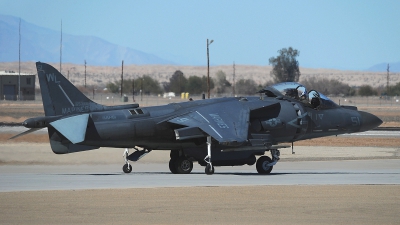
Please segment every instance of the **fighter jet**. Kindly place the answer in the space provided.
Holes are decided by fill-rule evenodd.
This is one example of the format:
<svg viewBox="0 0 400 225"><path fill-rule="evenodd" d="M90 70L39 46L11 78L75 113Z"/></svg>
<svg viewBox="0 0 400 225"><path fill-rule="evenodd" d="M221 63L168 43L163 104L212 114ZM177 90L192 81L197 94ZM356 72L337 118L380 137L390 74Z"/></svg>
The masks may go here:
<svg viewBox="0 0 400 225"><path fill-rule="evenodd" d="M292 145L296 141L334 135L366 131L379 126L382 122L379 118L367 112L359 111L353 106L339 106L317 90L308 91L303 85L293 82L281 83L269 86L259 91L260 96L215 98L169 104L161 106L141 107L137 104L110 106L101 105L90 100L53 67L45 63L37 62L36 64L43 102L45 116L28 119L22 123L29 130L11 138L15 138L43 128L48 128L49 141L52 151L57 154L66 154L97 149L103 147L124 148L125 163L122 170L129 174L132 170L131 162L137 161L146 154L154 150L170 151L169 169L174 174L187 174L191 172L196 161L205 168L205 174L214 174L214 167L221 166L255 165L259 174L269 174L280 158L280 149ZM271 157L263 155L270 151ZM129 149L135 150L131 155Z"/></svg>

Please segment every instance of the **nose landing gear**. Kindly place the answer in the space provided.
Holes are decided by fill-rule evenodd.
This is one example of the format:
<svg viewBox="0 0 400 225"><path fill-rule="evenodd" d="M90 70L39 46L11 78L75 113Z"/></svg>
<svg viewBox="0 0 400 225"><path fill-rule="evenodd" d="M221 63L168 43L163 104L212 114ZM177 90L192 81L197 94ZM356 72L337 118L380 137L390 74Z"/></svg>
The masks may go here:
<svg viewBox="0 0 400 225"><path fill-rule="evenodd" d="M272 170L274 165L279 161L280 151L277 149L271 149L270 152L271 150L272 160L270 157L266 156L262 156L257 160L256 167L258 173L261 174L270 174L270 173Z"/></svg>

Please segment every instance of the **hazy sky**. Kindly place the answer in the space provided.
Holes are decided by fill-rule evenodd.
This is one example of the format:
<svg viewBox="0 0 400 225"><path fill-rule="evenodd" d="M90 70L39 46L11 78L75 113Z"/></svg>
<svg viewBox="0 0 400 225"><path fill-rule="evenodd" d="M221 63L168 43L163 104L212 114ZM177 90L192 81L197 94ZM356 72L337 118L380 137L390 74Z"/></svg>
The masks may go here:
<svg viewBox="0 0 400 225"><path fill-rule="evenodd" d="M162 58L182 64L193 65L206 65L206 38L215 40L210 46L210 61L211 65L233 64L267 65L270 57L277 56L277 51L282 48L292 46L300 51L299 63L301 67L352 69L364 69L379 63L400 62L400 0L341 0L327 1L319 0L241 1L237 0L225 1L220 0L210 1L181 1L169 0L151 1L117 0L0 0L0 14L15 16L34 24L59 31L61 20L63 21L63 33L96 36L115 44L154 54Z"/></svg>

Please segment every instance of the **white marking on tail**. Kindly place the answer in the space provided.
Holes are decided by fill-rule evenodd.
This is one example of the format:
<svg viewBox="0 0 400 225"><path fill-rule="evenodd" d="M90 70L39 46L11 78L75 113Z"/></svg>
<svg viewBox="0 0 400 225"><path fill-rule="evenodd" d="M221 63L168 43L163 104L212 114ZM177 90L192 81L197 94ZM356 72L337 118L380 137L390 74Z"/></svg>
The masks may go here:
<svg viewBox="0 0 400 225"><path fill-rule="evenodd" d="M68 96L63 89L60 84L58 85L61 90L72 106L74 107L74 105Z"/></svg>
<svg viewBox="0 0 400 225"><path fill-rule="evenodd" d="M51 81L56 83L58 84L61 82L57 80L56 75L55 76L52 72L51 74L46 74L47 80L49 83Z"/></svg>

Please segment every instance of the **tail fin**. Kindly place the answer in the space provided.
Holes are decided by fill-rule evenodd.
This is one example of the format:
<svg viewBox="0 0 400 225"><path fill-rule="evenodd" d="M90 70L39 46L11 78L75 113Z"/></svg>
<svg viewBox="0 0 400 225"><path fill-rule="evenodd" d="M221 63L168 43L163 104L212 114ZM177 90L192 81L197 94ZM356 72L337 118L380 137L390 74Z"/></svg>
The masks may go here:
<svg viewBox="0 0 400 225"><path fill-rule="evenodd" d="M105 106L94 102L89 99L71 83L58 71L50 65L45 63L37 62L36 64L39 80L42 96L44 110L46 116L67 115L86 113L98 111L128 108L134 108L138 107L138 104L125 105L121 106Z"/></svg>
<svg viewBox="0 0 400 225"><path fill-rule="evenodd" d="M44 109L46 116L50 116L71 114L80 113L90 112L90 109L93 108L102 107L102 105L95 103L89 99L82 93L60 73L55 68L50 65L41 62L37 62L36 64L39 80L41 90Z"/></svg>

